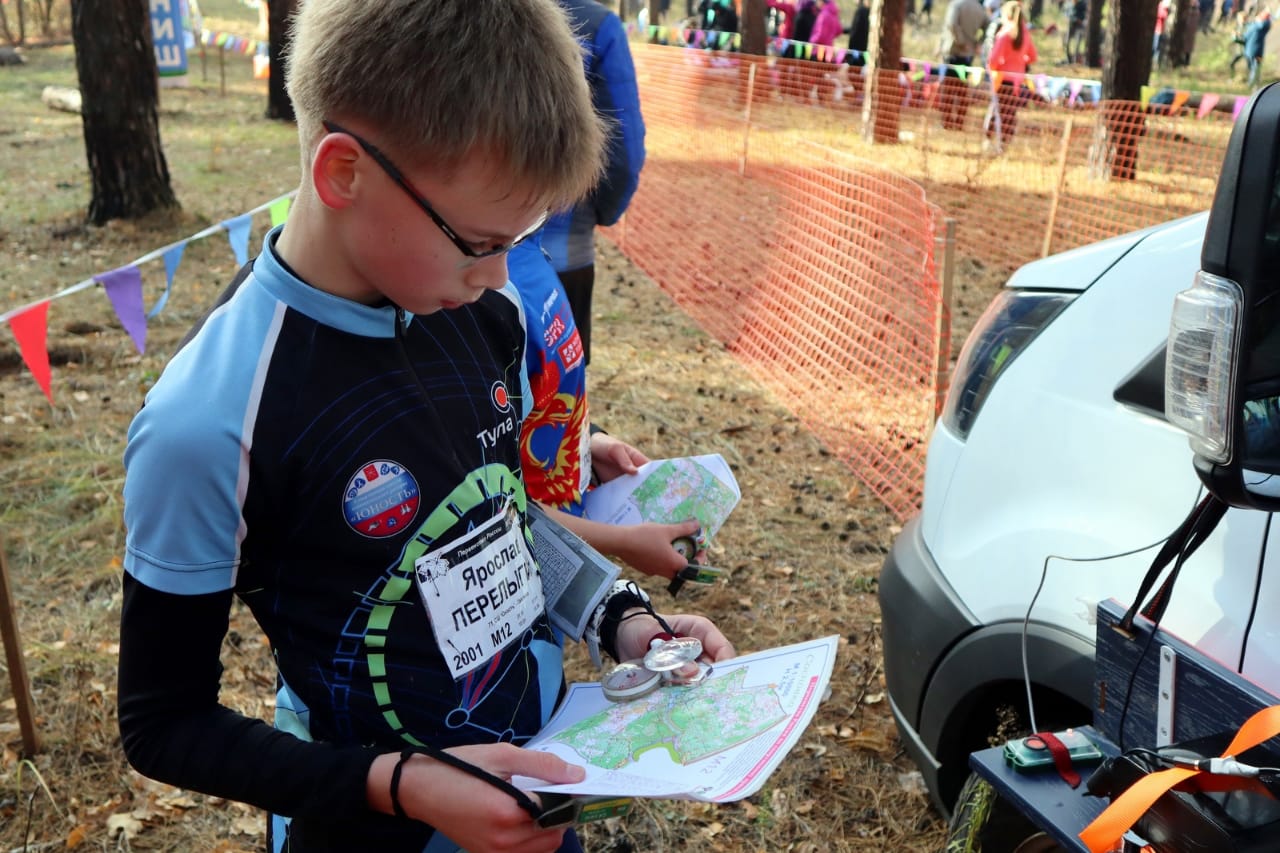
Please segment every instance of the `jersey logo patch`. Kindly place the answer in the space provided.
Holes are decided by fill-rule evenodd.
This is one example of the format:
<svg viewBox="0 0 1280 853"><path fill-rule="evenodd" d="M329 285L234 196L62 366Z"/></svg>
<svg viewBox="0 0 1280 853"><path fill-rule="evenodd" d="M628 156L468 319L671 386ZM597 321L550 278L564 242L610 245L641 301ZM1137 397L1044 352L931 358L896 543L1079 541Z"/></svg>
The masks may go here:
<svg viewBox="0 0 1280 853"><path fill-rule="evenodd" d="M504 412L510 411L511 407L511 400L505 384L500 381L496 381L491 388L491 399L494 405L499 411Z"/></svg>
<svg viewBox="0 0 1280 853"><path fill-rule="evenodd" d="M398 463L384 459L367 462L349 479L343 495L342 510L347 524L358 533L371 538L384 538L395 535L412 522L419 510L420 492L416 478Z"/></svg>

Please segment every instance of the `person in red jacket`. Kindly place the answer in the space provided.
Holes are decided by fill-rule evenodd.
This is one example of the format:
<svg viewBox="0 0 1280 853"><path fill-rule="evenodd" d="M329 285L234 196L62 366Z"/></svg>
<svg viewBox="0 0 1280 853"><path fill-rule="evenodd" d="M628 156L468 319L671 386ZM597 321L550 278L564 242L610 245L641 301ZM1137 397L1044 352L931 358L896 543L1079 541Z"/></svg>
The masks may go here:
<svg viewBox="0 0 1280 853"><path fill-rule="evenodd" d="M1026 76L1039 56L1025 22L1021 5L1017 0L1008 0L1001 9L1001 24L988 59L988 65L993 78L993 83L997 83L996 95L998 122L988 122L987 136L994 139L998 149L1012 140L1016 131L1017 112L1029 100Z"/></svg>

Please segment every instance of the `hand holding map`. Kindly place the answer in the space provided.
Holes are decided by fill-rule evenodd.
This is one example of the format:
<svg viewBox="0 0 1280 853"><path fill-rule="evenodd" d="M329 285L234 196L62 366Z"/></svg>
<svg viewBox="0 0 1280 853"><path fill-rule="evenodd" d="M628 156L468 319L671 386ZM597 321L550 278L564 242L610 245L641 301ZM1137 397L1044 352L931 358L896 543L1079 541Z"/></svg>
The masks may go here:
<svg viewBox="0 0 1280 853"><path fill-rule="evenodd" d="M732 472L722 456L710 454L701 456L651 461L640 467L636 474L620 476L587 492L584 498L585 517L610 524L629 525L643 522L676 523L695 517L702 526L704 538L710 539L720 528L740 499L741 492Z"/></svg>
<svg viewBox="0 0 1280 853"><path fill-rule="evenodd" d="M551 752L570 762L586 766L586 779L572 785L543 785L535 780L514 780L518 786L529 790L585 795L654 797L724 802L745 798L758 791L805 731L827 689L837 649L838 636L829 637L717 662L711 677L693 687L663 686L635 700L615 703L605 699L600 683L574 683L557 713L527 748Z"/></svg>

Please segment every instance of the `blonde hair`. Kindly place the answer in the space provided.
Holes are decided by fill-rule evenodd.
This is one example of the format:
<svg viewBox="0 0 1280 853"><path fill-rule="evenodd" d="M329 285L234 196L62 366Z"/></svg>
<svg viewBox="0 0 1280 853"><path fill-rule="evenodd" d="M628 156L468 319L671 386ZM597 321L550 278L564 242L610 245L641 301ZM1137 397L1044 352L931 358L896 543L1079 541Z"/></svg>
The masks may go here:
<svg viewBox="0 0 1280 853"><path fill-rule="evenodd" d="M1002 29L1012 32L1012 43L1015 48L1021 48L1023 38L1022 7L1018 0L1008 0L1001 9Z"/></svg>
<svg viewBox="0 0 1280 853"><path fill-rule="evenodd" d="M310 152L323 133L322 122L361 120L376 129L376 143L408 167L432 165L447 175L474 152L493 158L512 183L555 208L569 206L592 190L604 168L606 127L593 108L583 65L583 53L561 8L552 0L300 0L286 70L286 85L296 112L306 175Z"/></svg>

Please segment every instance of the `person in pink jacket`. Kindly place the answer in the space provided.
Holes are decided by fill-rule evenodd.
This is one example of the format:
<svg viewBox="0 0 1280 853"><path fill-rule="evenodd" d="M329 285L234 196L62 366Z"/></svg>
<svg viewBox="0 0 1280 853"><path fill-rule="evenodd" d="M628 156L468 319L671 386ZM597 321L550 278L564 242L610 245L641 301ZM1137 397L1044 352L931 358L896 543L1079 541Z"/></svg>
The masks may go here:
<svg viewBox="0 0 1280 853"><path fill-rule="evenodd" d="M1001 9L1001 23L988 59L988 66L994 80L1000 80L996 92L998 128L993 121L988 123L987 134L1001 147L1013 139L1016 130L1017 112L1029 99L1025 79L1038 55L1025 21L1021 4L1015 0L1008 0Z"/></svg>
<svg viewBox="0 0 1280 853"><path fill-rule="evenodd" d="M809 41L813 43L830 47L834 45L835 38L843 32L839 9L835 0L817 0L818 12Z"/></svg>

